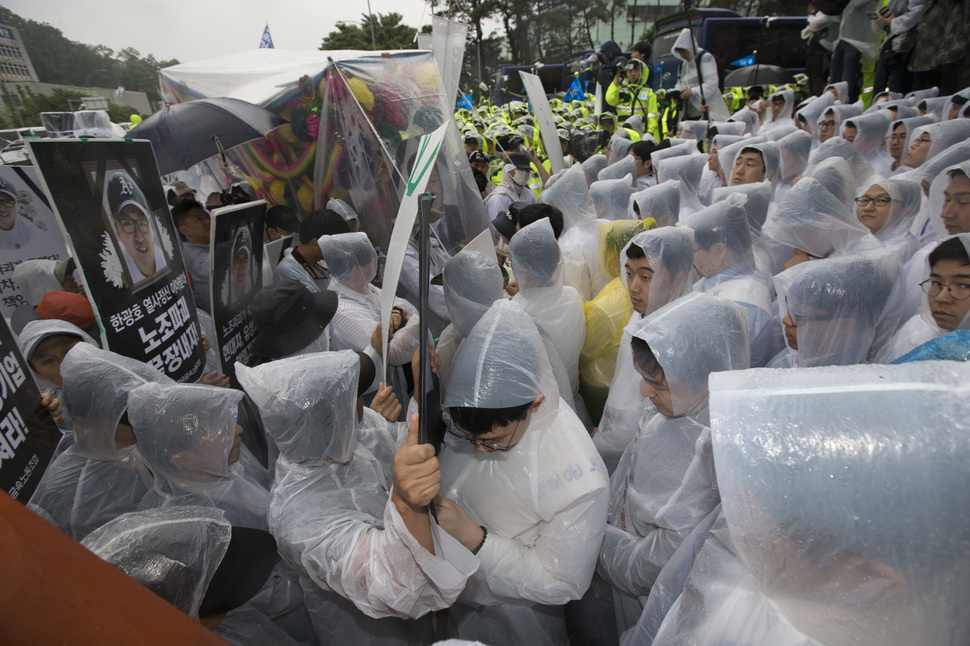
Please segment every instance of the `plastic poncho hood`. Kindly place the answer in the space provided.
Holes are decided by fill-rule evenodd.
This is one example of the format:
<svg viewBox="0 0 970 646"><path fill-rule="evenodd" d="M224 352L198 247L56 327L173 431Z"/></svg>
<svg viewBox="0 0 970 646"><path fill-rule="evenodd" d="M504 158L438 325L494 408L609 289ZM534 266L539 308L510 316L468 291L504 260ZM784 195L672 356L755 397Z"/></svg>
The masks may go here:
<svg viewBox="0 0 970 646"><path fill-rule="evenodd" d="M791 133L777 140L780 158L779 163L779 179L783 182L790 182L801 175L807 167L811 149L812 139L810 134L800 130Z"/></svg>
<svg viewBox="0 0 970 646"><path fill-rule="evenodd" d="M640 233L633 237L623 250L621 257L624 267L629 261L628 250L633 246L640 247L653 273L649 290L645 315L648 315L666 305L690 293L695 280L693 252L694 246L692 229L684 227L664 227Z"/></svg>
<svg viewBox="0 0 970 646"><path fill-rule="evenodd" d="M562 255L548 218L543 218L517 231L510 244L510 257L520 288L526 291L537 288L562 288Z"/></svg>
<svg viewBox="0 0 970 646"><path fill-rule="evenodd" d="M76 442L71 451L84 457L100 460L114 460L119 455L114 441L117 427L128 407L129 392L147 383L174 384L173 380L142 362L106 350L102 350L89 343L78 343L66 354L60 368L64 382L63 396L65 405L72 415Z"/></svg>
<svg viewBox="0 0 970 646"><path fill-rule="evenodd" d="M819 117L829 108L834 104L836 99L829 93L825 92L822 96L815 99L795 113L796 120L803 120L808 126L813 139L817 140L818 136L818 125Z"/></svg>
<svg viewBox="0 0 970 646"><path fill-rule="evenodd" d="M852 143L862 156L868 158L878 152L885 143L890 124L890 116L884 112L876 112L846 119L840 130L843 134L847 127L856 127L857 133Z"/></svg>
<svg viewBox="0 0 970 646"><path fill-rule="evenodd" d="M64 335L76 336L82 341L96 347L97 343L90 335L71 323L58 319L51 319L47 320L37 320L28 322L24 327L18 339L18 345L22 354L29 363L40 343L50 337Z"/></svg>
<svg viewBox="0 0 970 646"><path fill-rule="evenodd" d="M479 252L464 249L448 261L444 268L442 278L446 305L454 327L462 337L467 337L474 326L488 310L495 301L503 297L503 279L501 270L493 259Z"/></svg>
<svg viewBox="0 0 970 646"><path fill-rule="evenodd" d="M210 583L228 549L233 529L220 510L211 507L177 506L129 513L115 519L88 535L82 543L85 547L191 617L198 618L199 609Z"/></svg>
<svg viewBox="0 0 970 646"><path fill-rule="evenodd" d="M894 366L860 366L791 371L747 371L718 374L711 378L712 440L723 510L736 551L760 590L792 626L820 644L921 644L939 646L970 640L970 620L966 612L970 591L965 584L970 572L970 519L960 512L967 479L970 365L942 361ZM749 615L747 626L762 625L771 618ZM733 611L745 617L745 607Z"/></svg>
<svg viewBox="0 0 970 646"><path fill-rule="evenodd" d="M662 307L641 321L632 331L634 337L645 341L663 369L672 399L674 418L697 413L708 406L708 377L715 372L748 368L750 360L747 310L728 300L699 293L693 293Z"/></svg>
<svg viewBox="0 0 970 646"><path fill-rule="evenodd" d="M475 326L457 352L445 393L444 407L493 408L506 408L532 403L540 396L546 395L545 406L558 407L558 386L553 376L541 336L531 316L515 303L503 299L496 302Z"/></svg>
<svg viewBox="0 0 970 646"><path fill-rule="evenodd" d="M35 307L39 304L44 295L51 291L63 290L63 285L56 279L54 272L58 261L45 259L26 260L15 267L13 277L28 304Z"/></svg>
<svg viewBox="0 0 970 646"><path fill-rule="evenodd" d="M842 157L830 157L805 172L804 177L809 177L814 179L833 196L850 210L854 207L854 198L856 194L856 182L847 162Z"/></svg>
<svg viewBox="0 0 970 646"><path fill-rule="evenodd" d="M610 221L628 218L630 197L636 190L635 175L631 173L619 179L601 179L590 186L589 191L595 207L597 218Z"/></svg>
<svg viewBox="0 0 970 646"><path fill-rule="evenodd" d="M660 227L673 226L678 222L680 210L680 181L672 180L648 188L633 194L631 198L638 206L641 219L654 218Z"/></svg>
<svg viewBox="0 0 970 646"><path fill-rule="evenodd" d="M588 181L582 165L574 164L562 174L554 184L544 190L541 196L542 203L558 208L563 214L565 228L571 228L595 220L595 209L590 193Z"/></svg>
<svg viewBox="0 0 970 646"><path fill-rule="evenodd" d="M748 225L752 233L759 234L765 222L773 195L773 187L769 181L722 187L715 189L712 194L713 202L718 203L729 198L733 195L743 195L746 199L743 205L746 212Z"/></svg>
<svg viewBox="0 0 970 646"><path fill-rule="evenodd" d="M236 373L240 383L258 407L267 433L273 438L282 455L292 462L321 467L329 461L347 463L351 458L357 443L357 418L356 407L360 359L356 352L346 350L337 352L324 352L275 361L251 368L237 362Z"/></svg>
<svg viewBox="0 0 970 646"><path fill-rule="evenodd" d="M333 280L358 292L365 293L371 280L377 275L377 255L366 234L362 232L354 232L319 237L318 243L326 263L331 272Z"/></svg>
<svg viewBox="0 0 970 646"><path fill-rule="evenodd" d="M773 277L781 316L790 315L796 327L797 341L797 365L803 367L835 365L851 365L864 362L876 338L877 327L892 293L899 270L899 255L892 250L882 249L845 256L800 263Z"/></svg>
<svg viewBox="0 0 970 646"><path fill-rule="evenodd" d="M690 228L694 232L695 252L694 264L698 272L706 278L710 278L738 262L752 259L752 242L745 203L747 198L742 194L734 194L697 212L680 222L677 226ZM720 243L724 245L724 251L728 256L714 250L713 246ZM703 256L706 260L701 262L699 249L703 243L705 252ZM726 262L727 257L733 258L734 262Z"/></svg>
<svg viewBox="0 0 970 646"><path fill-rule="evenodd" d="M840 137L833 137L820 145L811 156L806 175L811 175L813 170L821 163L830 158L837 157L844 159L848 165L856 182L861 183L868 179L873 173L872 167L869 163L851 143Z"/></svg>
<svg viewBox="0 0 970 646"><path fill-rule="evenodd" d="M778 242L803 251L817 258L824 258L836 251L846 252L870 234L850 210L813 178L803 178L790 190L774 212L768 218L763 228L763 234Z"/></svg>
<svg viewBox="0 0 970 646"><path fill-rule="evenodd" d="M175 490L181 489L184 483L213 481L230 476L228 457L236 436L238 407L243 395L241 391L202 385L148 383L133 390L128 395L129 418L139 440L138 447L156 476L167 483Z"/></svg>
<svg viewBox="0 0 970 646"><path fill-rule="evenodd" d="M889 214L883 226L873 234L878 240L887 246L903 242L902 238L906 235L920 210L922 199L921 187L917 183L900 179L888 179L878 178L860 192L860 196L864 194L872 187L877 186L882 188L891 198Z"/></svg>

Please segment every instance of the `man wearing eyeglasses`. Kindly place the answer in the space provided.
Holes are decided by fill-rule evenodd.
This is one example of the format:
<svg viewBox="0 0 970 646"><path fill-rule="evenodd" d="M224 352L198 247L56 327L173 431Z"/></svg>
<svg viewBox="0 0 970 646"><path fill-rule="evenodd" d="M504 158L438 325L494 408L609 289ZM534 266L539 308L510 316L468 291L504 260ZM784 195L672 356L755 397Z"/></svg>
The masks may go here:
<svg viewBox="0 0 970 646"><path fill-rule="evenodd" d="M499 299L479 321L457 351L443 398L453 425L440 453L441 493L435 501L439 525L479 558L480 566L451 610L461 639L482 641L494 646L526 644L561 644L567 641L563 604L581 597L589 586L606 523L609 489L606 469L581 421L561 397L541 337L531 318L515 303Z"/></svg>
<svg viewBox="0 0 970 646"><path fill-rule="evenodd" d="M897 359L920 345L954 330L970 328L970 237L970 233L961 233L944 241L931 250L927 258L928 277L918 285L925 296L921 306L921 311L906 322L888 343L886 352L876 359L881 362L888 362Z"/></svg>
<svg viewBox="0 0 970 646"><path fill-rule="evenodd" d="M18 206L16 190L12 183L7 180L0 178L0 250L8 250L19 249L27 245L36 229L35 225L27 219L18 217Z"/></svg>
<svg viewBox="0 0 970 646"><path fill-rule="evenodd" d="M120 243L122 255L131 277L132 285L136 285L165 268L167 263L164 253L156 241L156 236L146 199L141 189L126 171L114 171L105 187L107 205L116 240Z"/></svg>

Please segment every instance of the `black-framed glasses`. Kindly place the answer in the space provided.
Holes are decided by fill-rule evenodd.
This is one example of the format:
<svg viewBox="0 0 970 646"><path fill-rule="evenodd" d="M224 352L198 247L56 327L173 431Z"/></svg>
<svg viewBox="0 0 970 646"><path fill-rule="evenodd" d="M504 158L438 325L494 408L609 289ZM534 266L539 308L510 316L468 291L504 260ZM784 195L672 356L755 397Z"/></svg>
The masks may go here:
<svg viewBox="0 0 970 646"><path fill-rule="evenodd" d="M447 428L447 432L451 435L457 438L470 443L475 447L481 446L491 451L506 452L510 451L515 445L510 444L518 429L521 420L518 420L513 430L505 436L499 439L509 438L505 444L491 441L485 441L467 435L450 426Z"/></svg>
<svg viewBox="0 0 970 646"><path fill-rule="evenodd" d="M871 202L880 207L885 206L893 200L888 196L879 196L874 198L867 196L855 197L855 203L861 207L866 207Z"/></svg>
<svg viewBox="0 0 970 646"><path fill-rule="evenodd" d="M818 123L819 127L834 127L836 124L834 120L828 120L824 121Z"/></svg>
<svg viewBox="0 0 970 646"><path fill-rule="evenodd" d="M148 234L150 231L150 225L147 219L145 220L140 220L122 219L117 221L119 226L124 233L129 234L135 233L136 228L143 234Z"/></svg>
<svg viewBox="0 0 970 646"><path fill-rule="evenodd" d="M934 279L927 279L919 284L924 293L931 297L935 297L940 295L944 287L948 290L949 294L956 300L964 300L970 297L970 283L952 283L948 284Z"/></svg>

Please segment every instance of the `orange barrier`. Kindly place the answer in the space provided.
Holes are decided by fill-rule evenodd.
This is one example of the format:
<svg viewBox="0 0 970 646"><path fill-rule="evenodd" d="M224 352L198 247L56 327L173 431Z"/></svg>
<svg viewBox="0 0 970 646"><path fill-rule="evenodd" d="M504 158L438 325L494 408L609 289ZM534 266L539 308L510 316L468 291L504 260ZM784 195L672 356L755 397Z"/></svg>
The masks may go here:
<svg viewBox="0 0 970 646"><path fill-rule="evenodd" d="M100 559L71 538L28 510L4 492L0 492L0 642L6 645L51 644L77 645L92 644L157 644L226 645L225 641L118 570Z"/></svg>

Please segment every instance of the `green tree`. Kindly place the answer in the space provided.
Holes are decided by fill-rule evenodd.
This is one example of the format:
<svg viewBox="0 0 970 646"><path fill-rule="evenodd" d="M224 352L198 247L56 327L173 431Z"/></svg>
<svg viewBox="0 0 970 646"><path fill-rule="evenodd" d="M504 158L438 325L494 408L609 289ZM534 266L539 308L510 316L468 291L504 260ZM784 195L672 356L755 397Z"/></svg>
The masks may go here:
<svg viewBox="0 0 970 646"><path fill-rule="evenodd" d="M414 39L417 29L401 23L403 15L392 12L387 14L378 14L374 15L362 14L360 24L348 23L344 22L336 25L336 29L323 38L319 50L372 50L376 41L376 49L385 50L411 49L415 47ZM371 26L373 20L373 40Z"/></svg>

